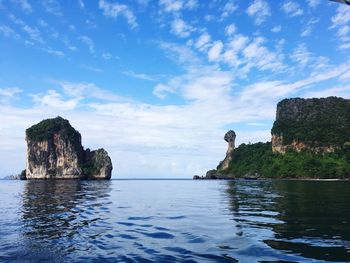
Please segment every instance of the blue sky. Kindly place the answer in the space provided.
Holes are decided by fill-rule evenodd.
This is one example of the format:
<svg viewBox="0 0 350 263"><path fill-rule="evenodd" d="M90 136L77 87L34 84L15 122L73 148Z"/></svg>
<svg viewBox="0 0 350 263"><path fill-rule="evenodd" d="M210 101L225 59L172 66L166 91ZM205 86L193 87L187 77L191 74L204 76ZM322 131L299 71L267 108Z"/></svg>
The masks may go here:
<svg viewBox="0 0 350 263"><path fill-rule="evenodd" d="M71 124L81 132L84 146L92 148L104 147L112 157L115 169L112 177L138 177L189 178L214 167L223 159L227 146L222 137L229 128L237 132L237 144L270 140L270 130L275 117L276 103L286 97L320 97L333 96L350 97L350 24L350 7L325 0L276 1L258 0L231 1L167 0L98 0L94 1L80 0L58 1L0 0L0 176L16 173L25 167L25 129L43 119L60 115L70 120Z"/></svg>

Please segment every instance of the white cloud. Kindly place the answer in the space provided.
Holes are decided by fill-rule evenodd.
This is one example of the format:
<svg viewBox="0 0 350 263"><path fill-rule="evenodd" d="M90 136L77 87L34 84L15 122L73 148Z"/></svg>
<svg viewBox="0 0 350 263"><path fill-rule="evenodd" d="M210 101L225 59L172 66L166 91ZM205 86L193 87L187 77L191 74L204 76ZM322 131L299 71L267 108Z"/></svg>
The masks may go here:
<svg viewBox="0 0 350 263"><path fill-rule="evenodd" d="M65 82L60 81L58 83L61 87L65 94L80 101L87 98L91 98L104 101L110 101L114 102L127 101L127 99L110 92L98 87L94 84L92 83L87 83L83 82L79 83Z"/></svg>
<svg viewBox="0 0 350 263"><path fill-rule="evenodd" d="M112 59L113 55L112 54L108 52L105 52L101 54L102 58L106 60L108 60Z"/></svg>
<svg viewBox="0 0 350 263"><path fill-rule="evenodd" d="M241 35L235 35L235 36L228 44L230 49L236 52L243 50L244 47L246 47L249 40L249 38L245 36Z"/></svg>
<svg viewBox="0 0 350 263"><path fill-rule="evenodd" d="M81 9L84 9L85 8L85 4L84 4L83 0L78 0L78 4Z"/></svg>
<svg viewBox="0 0 350 263"><path fill-rule="evenodd" d="M208 37L205 32L203 38L201 37L195 42L188 46L167 43L167 47L166 50L171 50L177 54L171 57L174 60L179 63L188 63L184 65L195 65L201 63L202 56L198 56L194 51L199 51L208 57L209 62L221 63L217 66L228 66L242 79L247 78L252 69L256 69L260 71L270 71L274 73L281 73L288 69L287 65L284 64L285 55L279 45L275 45L274 50L265 38L259 37L251 40L246 36L239 34L235 34L224 42L219 40L209 41ZM200 47L202 43L207 43L201 47ZM194 46L195 50L189 48Z"/></svg>
<svg viewBox="0 0 350 263"><path fill-rule="evenodd" d="M49 54L53 55L58 56L60 57L65 55L63 51L50 49L46 49L46 52Z"/></svg>
<svg viewBox="0 0 350 263"><path fill-rule="evenodd" d="M274 26L271 30L272 32L277 33L281 31L282 29L283 28L279 25Z"/></svg>
<svg viewBox="0 0 350 263"><path fill-rule="evenodd" d="M339 29L337 33L337 35L341 38L347 37L348 34L350 30L350 27L347 25L342 25Z"/></svg>
<svg viewBox="0 0 350 263"><path fill-rule="evenodd" d="M80 35L79 40L87 46L89 50L89 52L93 54L94 52L95 54L95 46L93 40L87 36L81 36Z"/></svg>
<svg viewBox="0 0 350 263"><path fill-rule="evenodd" d="M349 28L348 24L350 20L350 7L344 5L344 7L342 6L337 8L336 13L331 19L332 24L330 28L335 29L337 29L336 36L338 37L340 44L339 49L349 49L350 47L350 43Z"/></svg>
<svg viewBox="0 0 350 263"><path fill-rule="evenodd" d="M184 38L189 36L191 32L193 32L195 29L180 18L175 18L172 23L171 25L171 29L173 33L179 37Z"/></svg>
<svg viewBox="0 0 350 263"><path fill-rule="evenodd" d="M17 39L21 38L20 37L12 28L6 25L0 25L0 34L1 34L6 37L13 37Z"/></svg>
<svg viewBox="0 0 350 263"><path fill-rule="evenodd" d="M339 80L344 81L350 80L350 71L348 72L346 72L339 77Z"/></svg>
<svg viewBox="0 0 350 263"><path fill-rule="evenodd" d="M301 36L304 37L310 35L312 32L313 28L320 20L315 18L311 18L313 19L310 19L304 27L301 33Z"/></svg>
<svg viewBox="0 0 350 263"><path fill-rule="evenodd" d="M297 62L301 67L305 67L310 63L311 59L311 54L304 43L300 44L293 50L293 52L290 57L293 61Z"/></svg>
<svg viewBox="0 0 350 263"><path fill-rule="evenodd" d="M102 73L105 71L101 69L96 67L90 66L85 64L81 64L80 67L87 70L97 73Z"/></svg>
<svg viewBox="0 0 350 263"><path fill-rule="evenodd" d="M278 52L270 51L267 47L263 45L266 40L261 37L256 38L249 44L244 48L242 52L245 59L245 64L243 68L243 72L247 73L254 67L262 71L266 70L270 70L276 72L283 70L285 66L283 62L283 57Z"/></svg>
<svg viewBox="0 0 350 263"><path fill-rule="evenodd" d="M255 19L255 24L259 25L266 21L267 17L271 15L270 8L269 4L266 1L262 0L254 0L254 2L249 6L247 10L247 14Z"/></svg>
<svg viewBox="0 0 350 263"><path fill-rule="evenodd" d="M56 110L54 109L65 111L74 110L80 107L84 107L86 99L94 99L94 101L114 102L127 101L127 100L110 92L104 90L98 87L92 83L76 83L61 81L55 81L56 84L58 84L63 92L53 89L48 90L46 93L31 94L32 97L37 106L46 108L49 110Z"/></svg>
<svg viewBox="0 0 350 263"><path fill-rule="evenodd" d="M227 26L226 25L225 32L227 36L231 36L236 32L236 28L235 24L231 23L233 24L231 24Z"/></svg>
<svg viewBox="0 0 350 263"><path fill-rule="evenodd" d="M166 51L166 56L178 63L181 64L197 64L199 60L198 58L191 49L186 46L178 45L173 43L165 42L160 42L160 48Z"/></svg>
<svg viewBox="0 0 350 263"><path fill-rule="evenodd" d="M108 17L117 18L118 16L122 16L125 18L132 29L136 29L138 26L135 15L134 14L127 5L123 4L115 3L111 3L105 0L99 0L99 8L103 10L103 14Z"/></svg>
<svg viewBox="0 0 350 263"><path fill-rule="evenodd" d="M39 25L44 28L48 27L48 23L44 20L43 19L39 19L38 22Z"/></svg>
<svg viewBox="0 0 350 263"><path fill-rule="evenodd" d="M350 85L348 85L344 86L338 87L316 91L309 92L305 94L305 97L310 98L323 98L332 96L341 97L343 98L350 99Z"/></svg>
<svg viewBox="0 0 350 263"><path fill-rule="evenodd" d="M185 3L184 7L187 9L193 10L191 9L196 9L198 6L199 5L197 0L187 0Z"/></svg>
<svg viewBox="0 0 350 263"><path fill-rule="evenodd" d="M339 49L350 49L350 42L342 44L339 46Z"/></svg>
<svg viewBox="0 0 350 263"><path fill-rule="evenodd" d="M150 0L137 0L137 3L143 7L145 7L149 4Z"/></svg>
<svg viewBox="0 0 350 263"><path fill-rule="evenodd" d="M292 17L299 16L303 14L303 10L300 8L299 4L293 1L286 1L288 2L284 2L281 9L284 11L287 16Z"/></svg>
<svg viewBox="0 0 350 263"><path fill-rule="evenodd" d="M177 14L182 10L192 10L197 8L198 6L198 1L196 0L159 0L159 5L161 8L161 10L167 13L172 13Z"/></svg>
<svg viewBox="0 0 350 263"><path fill-rule="evenodd" d="M122 72L124 75L139 79L144 80L150 81L154 81L155 79L154 77L144 73L137 73L133 71L129 70L128 71L124 71Z"/></svg>
<svg viewBox="0 0 350 263"><path fill-rule="evenodd" d="M221 15L221 19L223 19L229 16L235 12L238 8L238 7L235 3L234 1L230 0L224 5L223 10Z"/></svg>
<svg viewBox="0 0 350 263"><path fill-rule="evenodd" d="M208 52L208 57L209 61L218 61L220 58L221 53L223 49L223 43L220 41L215 41L212 46Z"/></svg>
<svg viewBox="0 0 350 263"><path fill-rule="evenodd" d="M0 88L0 102L3 103L7 103L14 99L16 99L18 94L23 92L23 90L19 88L15 87L10 87L6 88Z"/></svg>
<svg viewBox="0 0 350 263"><path fill-rule="evenodd" d="M32 7L27 0L12 0L12 2L13 2L19 6L20 6L20 8L24 11L28 13L31 13L32 11Z"/></svg>
<svg viewBox="0 0 350 263"><path fill-rule="evenodd" d="M56 16L63 16L60 4L55 0L42 0L41 2L43 6L46 11L47 12Z"/></svg>
<svg viewBox="0 0 350 263"><path fill-rule="evenodd" d="M46 107L53 108L61 110L72 110L76 108L80 99L77 98L66 100L65 101L61 94L54 90L48 90L47 93L43 94L36 94L32 95L33 99L33 101L42 107Z"/></svg>
<svg viewBox="0 0 350 263"><path fill-rule="evenodd" d="M9 17L12 22L17 25L21 27L22 30L28 34L29 38L33 41L35 41L41 44L43 44L46 42L42 39L41 34L41 33L39 29L35 27L32 27L27 24L22 20L18 18L12 14L10 14Z"/></svg>
<svg viewBox="0 0 350 263"><path fill-rule="evenodd" d="M313 98L318 97L316 98L324 97L335 96L349 99L350 97L350 85L345 85L347 86L336 87L320 90L312 91L308 92L303 96L309 98Z"/></svg>
<svg viewBox="0 0 350 263"><path fill-rule="evenodd" d="M31 27L27 25L24 25L22 29L28 34L31 39L41 43L44 43L43 39L41 38L41 34L39 30L36 28Z"/></svg>
<svg viewBox="0 0 350 263"><path fill-rule="evenodd" d="M338 7L336 13L331 19L332 23L332 27L335 27L347 24L350 20L350 7L348 6L342 6L342 5Z"/></svg>
<svg viewBox="0 0 350 263"><path fill-rule="evenodd" d="M200 36L195 43L195 45L194 45L196 49L204 50L204 49L208 48L209 45L207 44L210 42L211 38L211 36L207 33L206 32L201 35Z"/></svg>
<svg viewBox="0 0 350 263"><path fill-rule="evenodd" d="M313 8L319 5L320 4L320 0L306 0L309 6Z"/></svg>
<svg viewBox="0 0 350 263"><path fill-rule="evenodd" d="M157 85L156 85L153 91L153 94L157 97L161 99L162 99L166 98L168 93L175 93L175 89L172 87L163 84L159 84Z"/></svg>
<svg viewBox="0 0 350 263"><path fill-rule="evenodd" d="M259 83L256 83L245 89L241 94L241 99L246 101L250 101L253 105L258 106L257 103L265 104L265 99L271 102L277 99L284 98L288 96L295 96L298 92L305 91L298 95L303 97L308 96L312 93L308 89L321 82L336 78L340 76L350 68L350 64L342 64L342 65L323 71L318 72L298 81L289 83L284 81L267 81Z"/></svg>
<svg viewBox="0 0 350 263"><path fill-rule="evenodd" d="M176 12L180 11L183 7L183 1L177 0L160 0L159 3L159 5L163 8L165 12Z"/></svg>

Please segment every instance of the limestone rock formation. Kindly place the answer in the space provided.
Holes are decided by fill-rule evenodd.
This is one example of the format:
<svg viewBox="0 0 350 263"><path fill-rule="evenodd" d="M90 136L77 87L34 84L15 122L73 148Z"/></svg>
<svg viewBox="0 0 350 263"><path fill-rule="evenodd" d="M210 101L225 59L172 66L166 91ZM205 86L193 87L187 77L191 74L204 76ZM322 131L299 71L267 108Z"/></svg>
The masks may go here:
<svg viewBox="0 0 350 263"><path fill-rule="evenodd" d="M45 120L33 126L26 130L27 154L26 179L111 179L112 163L106 151L102 149L93 152L85 151L81 144L81 134L73 128L68 121L58 116L57 118Z"/></svg>
<svg viewBox="0 0 350 263"><path fill-rule="evenodd" d="M88 177L88 179L110 179L111 177L111 172L113 168L111 159L109 157L107 152L103 149L99 149L95 151L90 151L90 149L87 149L85 153L85 163L86 163L84 171Z"/></svg>
<svg viewBox="0 0 350 263"><path fill-rule="evenodd" d="M225 159L219 164L218 168L219 172L220 170L224 170L228 168L231 161L232 161L232 157L235 147L235 143L236 135L234 131L232 129L225 134L224 139L227 143L228 141L228 148L227 150Z"/></svg>
<svg viewBox="0 0 350 263"><path fill-rule="evenodd" d="M350 139L350 100L334 97L315 99L304 99L298 98L281 100L277 106L276 118L272 130L272 148L273 152L284 153L288 150L299 152L303 150L309 150L315 153L326 153L333 152L341 148L345 142Z"/></svg>
<svg viewBox="0 0 350 263"><path fill-rule="evenodd" d="M221 179L242 178L250 180L255 180L261 178L338 178L349 178L350 172L349 164L350 156L350 100L336 97L315 99L306 99L296 98L283 100L277 104L276 120L271 131L272 137L272 142L262 142L242 144L235 148L235 134L232 130L225 135L225 139L229 144L225 159L218 165L217 170L209 170L205 176L194 179Z"/></svg>

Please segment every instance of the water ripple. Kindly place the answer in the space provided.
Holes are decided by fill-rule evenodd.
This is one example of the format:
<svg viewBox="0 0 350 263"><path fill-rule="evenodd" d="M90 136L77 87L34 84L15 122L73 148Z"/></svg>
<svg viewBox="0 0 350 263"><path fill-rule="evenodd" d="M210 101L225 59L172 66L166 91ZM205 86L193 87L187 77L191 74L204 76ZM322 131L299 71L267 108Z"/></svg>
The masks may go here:
<svg viewBox="0 0 350 263"><path fill-rule="evenodd" d="M0 262L7 262L187 262L345 262L350 260L350 209L348 202L350 198L350 182L327 182L261 181L129 181L125 180L108 182L50 181L0 181Z"/></svg>

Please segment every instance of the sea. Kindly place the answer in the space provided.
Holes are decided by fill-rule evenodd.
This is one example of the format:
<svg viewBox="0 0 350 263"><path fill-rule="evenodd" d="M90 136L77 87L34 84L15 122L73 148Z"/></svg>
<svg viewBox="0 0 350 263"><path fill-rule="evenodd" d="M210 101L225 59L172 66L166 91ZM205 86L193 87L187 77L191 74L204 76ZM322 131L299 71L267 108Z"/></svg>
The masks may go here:
<svg viewBox="0 0 350 263"><path fill-rule="evenodd" d="M0 262L250 262L350 262L350 181L244 180L121 180L99 181L32 181L0 180Z"/></svg>

